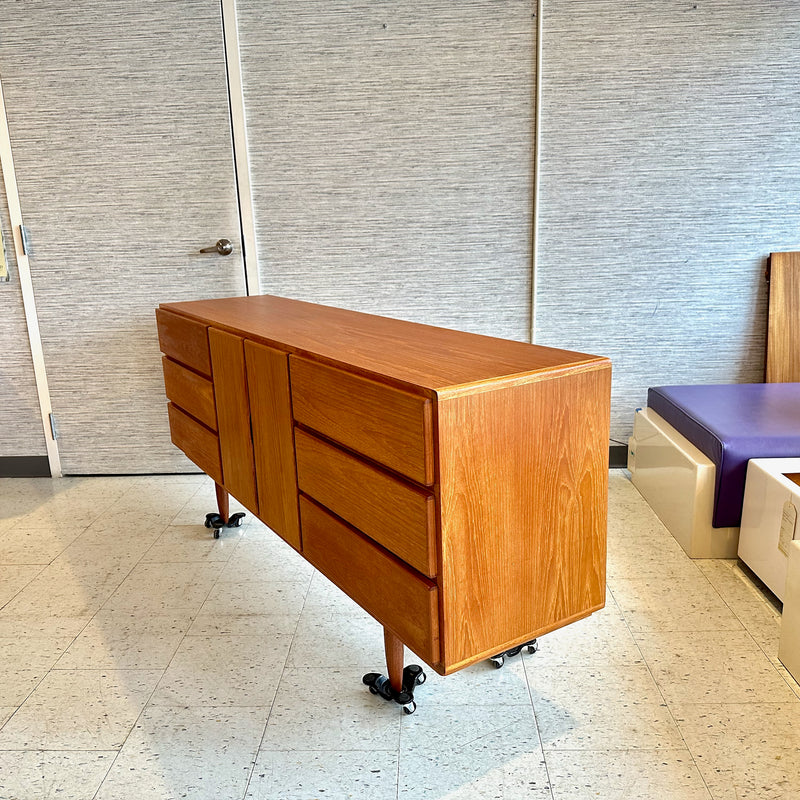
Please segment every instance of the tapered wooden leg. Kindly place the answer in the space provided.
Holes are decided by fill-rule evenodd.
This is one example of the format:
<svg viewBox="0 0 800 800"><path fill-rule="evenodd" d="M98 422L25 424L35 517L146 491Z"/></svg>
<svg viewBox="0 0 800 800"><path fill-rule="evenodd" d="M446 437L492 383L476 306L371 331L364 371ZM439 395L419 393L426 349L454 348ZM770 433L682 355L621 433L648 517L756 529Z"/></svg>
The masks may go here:
<svg viewBox="0 0 800 800"><path fill-rule="evenodd" d="M404 644L392 633L388 629L384 628L384 641L389 680L393 688L399 693L403 687L404 653Z"/></svg>
<svg viewBox="0 0 800 800"><path fill-rule="evenodd" d="M219 514L222 518L223 522L227 524L229 520L229 496L224 487L217 483L215 483L217 505Z"/></svg>

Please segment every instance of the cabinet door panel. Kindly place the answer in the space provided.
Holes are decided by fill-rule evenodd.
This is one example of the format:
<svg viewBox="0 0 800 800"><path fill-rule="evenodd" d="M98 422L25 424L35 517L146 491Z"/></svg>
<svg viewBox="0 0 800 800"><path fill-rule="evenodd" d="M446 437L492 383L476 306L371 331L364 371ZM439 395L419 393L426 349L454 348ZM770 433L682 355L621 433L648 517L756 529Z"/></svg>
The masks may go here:
<svg viewBox="0 0 800 800"><path fill-rule="evenodd" d="M288 354L270 347L246 341L244 346L251 413L260 518L273 530L299 551L301 545L297 498L297 491L288 361Z"/></svg>
<svg viewBox="0 0 800 800"><path fill-rule="evenodd" d="M250 412L244 356L244 339L210 327L209 334L214 390L216 400L219 437L225 488L245 506L257 515L258 511L253 448L250 424Z"/></svg>

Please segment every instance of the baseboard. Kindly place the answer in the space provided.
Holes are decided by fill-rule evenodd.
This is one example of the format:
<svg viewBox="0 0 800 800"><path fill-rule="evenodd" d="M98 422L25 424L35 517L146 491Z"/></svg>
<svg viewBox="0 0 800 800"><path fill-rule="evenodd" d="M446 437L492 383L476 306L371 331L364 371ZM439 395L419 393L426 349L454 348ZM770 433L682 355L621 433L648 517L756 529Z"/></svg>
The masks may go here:
<svg viewBox="0 0 800 800"><path fill-rule="evenodd" d="M5 457L0 457L0 478L9 478L50 477L51 473L48 458L47 456L9 456Z"/></svg>
<svg viewBox="0 0 800 800"><path fill-rule="evenodd" d="M627 446L621 445L611 445L609 448L609 468L612 469L623 468L627 467L627 462L628 450Z"/></svg>
<svg viewBox="0 0 800 800"><path fill-rule="evenodd" d="M48 458L44 456L14 456L12 457L0 457L0 478L29 477L51 477ZM623 468L627 466L627 446L611 445L609 449L609 465L610 469Z"/></svg>

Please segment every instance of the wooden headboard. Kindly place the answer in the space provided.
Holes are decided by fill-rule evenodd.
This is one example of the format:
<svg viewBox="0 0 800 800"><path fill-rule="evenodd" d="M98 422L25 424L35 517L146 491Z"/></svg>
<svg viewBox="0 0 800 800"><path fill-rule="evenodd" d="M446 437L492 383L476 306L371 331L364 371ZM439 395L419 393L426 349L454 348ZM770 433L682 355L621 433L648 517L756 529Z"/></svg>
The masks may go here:
<svg viewBox="0 0 800 800"><path fill-rule="evenodd" d="M768 270L769 292L766 366L766 382L800 382L800 252L771 253Z"/></svg>

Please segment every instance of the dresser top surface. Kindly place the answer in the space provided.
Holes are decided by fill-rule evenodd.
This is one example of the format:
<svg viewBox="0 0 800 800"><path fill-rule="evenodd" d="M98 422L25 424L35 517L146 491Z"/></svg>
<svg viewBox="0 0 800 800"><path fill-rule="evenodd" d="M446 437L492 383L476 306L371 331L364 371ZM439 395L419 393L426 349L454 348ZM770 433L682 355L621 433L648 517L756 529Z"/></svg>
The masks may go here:
<svg viewBox="0 0 800 800"><path fill-rule="evenodd" d="M161 304L161 308L292 352L346 365L409 385L440 392L500 379L545 372L609 366L608 358L458 331L268 295Z"/></svg>

